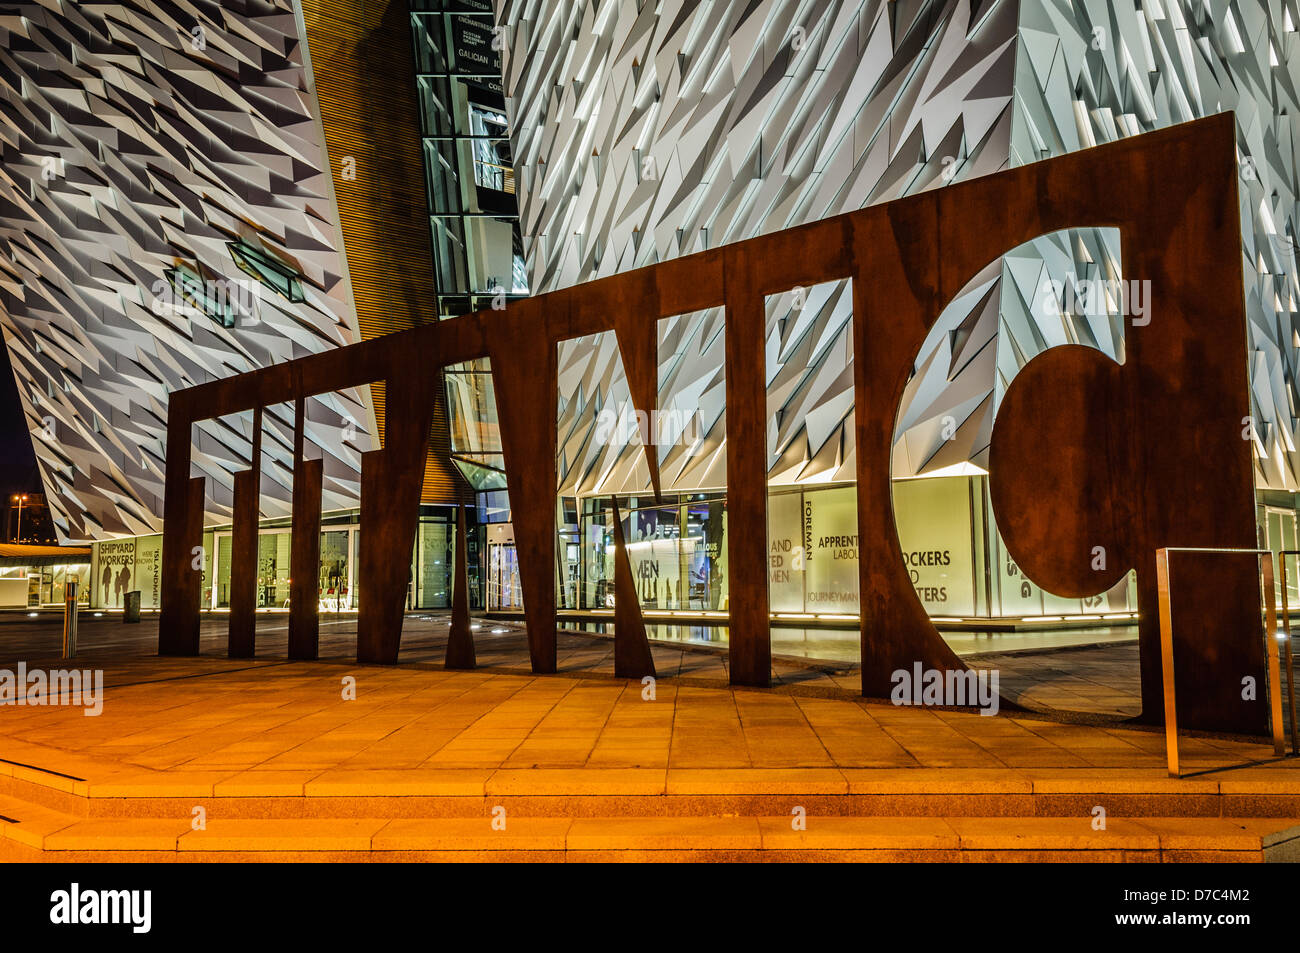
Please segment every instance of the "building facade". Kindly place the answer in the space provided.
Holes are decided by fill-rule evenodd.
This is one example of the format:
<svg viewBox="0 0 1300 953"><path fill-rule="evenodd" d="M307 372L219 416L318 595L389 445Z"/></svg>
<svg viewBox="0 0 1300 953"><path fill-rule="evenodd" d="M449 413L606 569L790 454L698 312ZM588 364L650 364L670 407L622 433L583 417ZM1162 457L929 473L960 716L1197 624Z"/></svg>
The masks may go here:
<svg viewBox="0 0 1300 953"><path fill-rule="evenodd" d="M177 389L326 350L435 319L436 299L415 97L411 25L405 3L229 2L184 8L139 0L103 5L12 4L0 14L0 126L5 158L0 176L0 319L57 535L64 544L94 542L88 577L80 580L95 605L119 606L124 592L139 588L145 608L155 607L168 395ZM383 386L329 393L305 402L309 453L324 464L322 598L345 607L351 599L361 454L383 445ZM206 566L208 605L222 605L223 545L228 545L234 474L251 459L252 418L244 415L195 427L195 474L208 478ZM291 498L293 408L277 406L264 414L262 443L263 603L273 607L288 573L283 525ZM447 520L470 490L448 459L446 405L439 405L425 474L426 562L446 568ZM425 574L429 599L445 599L446 582ZM395 77L390 86L370 82L382 69Z"/></svg>
<svg viewBox="0 0 1300 953"><path fill-rule="evenodd" d="M546 291L1228 109L1237 117L1244 268L1251 328L1252 403L1261 539L1275 550L1296 548L1296 311L1294 112L1296 17L1287 3L924 2L548 3L506 0L501 9L521 216L533 292ZM1119 273L1119 233L1099 227L1042 236L996 260L949 304L918 358L898 419L894 446L895 518L919 598L933 616L1124 616L1132 609L1131 580L1092 600L1059 599L1027 579L1001 545L984 477L993 418L1010 379L1032 358L1055 344L1085 344L1122 362L1126 318L1145 313L1142 278ZM664 320L660 326L659 421L622 426L631 400L612 334L561 345L561 516L567 536L566 591L572 607L601 607L612 579L607 498L620 496L648 605L671 609L726 608L725 418L722 313L711 311ZM768 300L769 525L773 611L832 615L857 612L850 288L841 282ZM653 501L641 444L655 441L668 501Z"/></svg>
<svg viewBox="0 0 1300 953"><path fill-rule="evenodd" d="M1253 419L1261 539L1275 550L1296 548L1296 171L1294 143L1296 13L1293 2L922 0L659 0L420 0L356 4L319 0L232 1L185 12L139 0L91 7L16 4L0 17L4 169L0 173L0 314L57 532L64 542L93 542L88 584L93 605L114 607L132 589L155 608L167 393L183 387L791 226L1231 108L1237 116ZM1148 306L1139 277L1120 274L1118 233L1099 227L1043 236L994 260L946 309L919 355L897 422L893 456L895 519L918 597L934 618L1130 616L1131 579L1090 600L1057 598L1028 580L1001 546L986 481L991 425L1006 387L1024 363L1055 344L1086 344L1122 361L1126 316ZM564 608L602 611L612 602L611 496L618 497L646 608L719 613L728 609L724 338L720 310L660 322L659 416L637 421L612 333L560 346L560 479L555 500ZM835 282L769 298L767 319L770 590L775 614L852 618L858 613L850 287ZM496 408L484 363L451 367L434 421L409 604L446 605L455 504L476 502L470 546L475 603L499 610L520 606ZM307 401L309 453L326 461L320 590L323 608L355 609L360 453L382 445L385 399L379 384ZM194 435L196 474L209 477L203 606L227 605L233 476L251 457L251 417L206 422ZM270 407L264 420L259 604L272 609L287 599L292 410ZM641 443L655 443L665 494L653 499Z"/></svg>

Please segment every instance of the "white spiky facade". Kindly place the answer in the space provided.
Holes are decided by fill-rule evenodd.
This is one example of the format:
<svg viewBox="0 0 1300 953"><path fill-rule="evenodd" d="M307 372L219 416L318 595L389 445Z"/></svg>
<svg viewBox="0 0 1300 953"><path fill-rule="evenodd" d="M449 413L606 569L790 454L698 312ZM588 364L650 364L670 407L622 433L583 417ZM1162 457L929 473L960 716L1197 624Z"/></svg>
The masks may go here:
<svg viewBox="0 0 1300 953"><path fill-rule="evenodd" d="M175 390L359 340L339 234L338 214L299 20L291 0L166 5L139 0L122 3L6 3L0 14L0 319L57 532L65 542L154 533L161 529L167 396ZM365 388L308 402L308 437L326 459L326 509L356 504L360 451L370 448L374 414ZM209 521L229 520L233 472L248 466L251 414L196 427L194 473L209 477ZM270 408L264 425L263 515L286 515L290 498L293 418L289 408ZM228 328L175 294L165 272L178 266L239 291L235 324ZM239 240L265 252L300 274L304 300L291 302L239 270L227 244Z"/></svg>
<svg viewBox="0 0 1300 953"><path fill-rule="evenodd" d="M899 0L574 0L502 0L497 13L509 39L505 70L531 288L543 292L1055 155L1230 109L1237 116L1246 285L1258 486L1297 489L1296 165L1292 123L1299 79L1295 0L1140 0L1118 4L1091 0ZM990 249L991 265L948 305L918 358L898 418L893 467L897 478L983 472L997 403L1019 368L1050 345L1082 342L1122 359L1125 303L1112 297L1088 305L1043 295L1052 280L1120 280L1117 233L1081 229L1043 237L1017 249ZM853 477L851 306L848 285L837 283L769 299L767 337L769 475L773 486L848 481ZM717 309L661 323L659 407L695 415L686 440L665 439L659 450L665 489L683 491L724 486L725 422L722 315ZM628 402L628 388L611 334L561 346L561 493L578 496L645 490L650 482L635 435L621 441L596 432L600 410Z"/></svg>

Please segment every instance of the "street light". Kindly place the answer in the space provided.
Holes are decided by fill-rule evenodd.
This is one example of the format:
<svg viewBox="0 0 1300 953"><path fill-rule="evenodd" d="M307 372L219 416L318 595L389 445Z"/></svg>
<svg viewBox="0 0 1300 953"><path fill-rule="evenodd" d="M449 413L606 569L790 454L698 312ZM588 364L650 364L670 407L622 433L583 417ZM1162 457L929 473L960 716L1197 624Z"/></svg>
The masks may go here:
<svg viewBox="0 0 1300 953"><path fill-rule="evenodd" d="M21 542L21 517L23 504L28 498L26 494L12 496L13 501L18 503L17 522L17 527L15 537L15 542Z"/></svg>

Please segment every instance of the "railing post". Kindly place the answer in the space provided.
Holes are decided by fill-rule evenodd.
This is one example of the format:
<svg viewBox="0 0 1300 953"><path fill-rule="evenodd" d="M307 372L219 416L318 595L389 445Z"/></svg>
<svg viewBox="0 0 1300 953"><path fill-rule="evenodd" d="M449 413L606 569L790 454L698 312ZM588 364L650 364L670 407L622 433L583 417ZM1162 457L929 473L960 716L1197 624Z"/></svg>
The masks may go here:
<svg viewBox="0 0 1300 953"><path fill-rule="evenodd" d="M1297 730L1293 660L1292 634L1289 615L1288 579L1285 558L1290 555L1300 555L1300 550L1284 550L1279 553L1279 570L1282 605L1282 623L1285 634L1282 642L1285 652L1285 660L1287 683L1288 710L1290 719L1291 746L1293 755L1300 755L1300 735Z"/></svg>
<svg viewBox="0 0 1300 953"><path fill-rule="evenodd" d="M1170 777L1180 777L1177 731L1169 557L1170 552L1199 553L1253 554L1262 568L1264 601L1265 672L1270 709L1270 724L1275 756L1285 757L1285 742L1282 718L1279 647L1273 554L1270 550L1181 547L1167 547L1156 550L1159 619L1168 768ZM1287 633L1288 690L1291 689L1290 625L1287 616L1286 577L1284 557L1281 574L1283 592L1283 618ZM1295 743L1295 705L1292 691L1290 705L1292 724L1293 748Z"/></svg>
<svg viewBox="0 0 1300 953"><path fill-rule="evenodd" d="M77 649L77 625L78 621L77 604L77 581L68 581L65 586L65 608L62 647L62 658L69 658L75 657Z"/></svg>
<svg viewBox="0 0 1300 953"><path fill-rule="evenodd" d="M1164 717L1166 732L1167 762L1169 777L1180 778L1176 709L1169 570L1169 557L1167 548L1160 548L1156 553L1158 592L1159 620L1163 680Z"/></svg>
<svg viewBox="0 0 1300 953"><path fill-rule="evenodd" d="M1275 756L1282 757L1286 754L1282 720L1279 656L1280 648L1278 644L1275 581L1273 556L1272 552L1261 552L1263 567L1266 612L1265 619L1266 657L1271 723Z"/></svg>

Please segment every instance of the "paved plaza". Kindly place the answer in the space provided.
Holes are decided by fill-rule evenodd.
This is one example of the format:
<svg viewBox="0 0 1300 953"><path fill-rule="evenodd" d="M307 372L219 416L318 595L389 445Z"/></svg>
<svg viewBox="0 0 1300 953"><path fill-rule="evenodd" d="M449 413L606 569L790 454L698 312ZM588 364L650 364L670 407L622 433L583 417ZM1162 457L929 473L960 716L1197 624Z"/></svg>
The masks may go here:
<svg viewBox="0 0 1300 953"><path fill-rule="evenodd" d="M1027 709L1053 713L1060 717L1131 718L1141 713L1137 645L1132 639L1119 641L1114 630L1082 630L1083 634L962 634L946 636L972 668L999 670L1002 696ZM820 656L774 637L773 685L856 695L860 687L855 645L851 653L843 647L849 633L834 633L834 649ZM140 625L123 625L118 614L81 614L80 643L82 657L131 659L155 655L157 646L157 616L145 615ZM728 684L726 643L651 641L657 672L680 683L703 687L724 687ZM62 614L46 610L34 619L23 613L0 614L0 662L58 655ZM503 674L532 674L522 623L481 619L473 623L479 667ZM571 677L613 676L613 641L594 630L561 630L558 652L558 671ZM405 619L400 665L440 668L445 654L448 617L445 613L411 613ZM321 615L320 658L329 662L355 659L356 615ZM287 616L281 612L258 614L258 660L283 660L287 652ZM225 657L227 616L218 612L202 617L201 656ZM1038 641L1043 650L1026 650ZM828 645L814 640L812 647Z"/></svg>
<svg viewBox="0 0 1300 953"><path fill-rule="evenodd" d="M1159 767L1164 764L1164 733L1124 723L1137 712L1137 646L1123 645L1039 654L972 657L972 665L1000 669L1004 696L1027 709L987 718L967 711L900 707L860 697L857 667L777 658L769 690L734 689L727 684L726 652L654 642L657 679L651 701L641 682L614 679L611 639L561 631L556 676L533 676L521 627L486 620L474 623L479 669L468 673L442 670L447 628L446 617L424 614L407 618L401 661L396 667L355 663L355 616L323 621L319 662L287 662L285 616L259 615L258 659L234 660L224 657L225 617L205 617L199 658L158 658L155 620L125 626L116 615L83 620L76 666L102 668L107 689L103 715L90 719L74 708L11 707L0 710L0 735L10 744L48 747L89 765L79 769L98 776L155 770L321 771L369 766L390 768L617 767L657 768ZM68 668L58 659L60 628L51 620L0 621L0 663ZM1185 751L1210 763L1266 756L1261 746L1224 739L1188 738ZM355 700L343 699L344 679L355 679Z"/></svg>
<svg viewBox="0 0 1300 953"><path fill-rule="evenodd" d="M1057 715L1013 710L989 718L970 711L902 707L858 697L856 671L778 659L771 690L733 688L727 685L724 653L656 644L653 698L640 681L613 679L610 640L562 632L557 675L531 675L520 629L484 620L476 631L480 669L460 673L441 669L447 621L435 616L410 618L400 665L360 665L351 659L353 620L324 621L320 662L285 661L283 616L260 616L259 659L224 658L224 617L204 621L200 658L161 658L151 653L155 624L125 625L115 617L85 619L76 667L103 669L103 713L88 718L79 707L0 707L0 855L16 859L463 859L504 852L512 859L1078 859L1267 859L1300 847L1300 762L1272 760L1270 746L1247 740L1199 736L1182 739L1187 779L1166 777L1164 732L1125 724L1119 714ZM1077 650L1050 657L1009 656L1022 678L1050 686L1057 671L1073 691L1110 690L1108 673L1124 663ZM3 623L5 667L58 668L59 627L50 621L9 619ZM512 816L511 839L490 839L495 810ZM817 821L793 841L789 817L796 808ZM1089 826L1098 803L1114 815L1107 834ZM200 831L190 821L199 807L213 820Z"/></svg>

